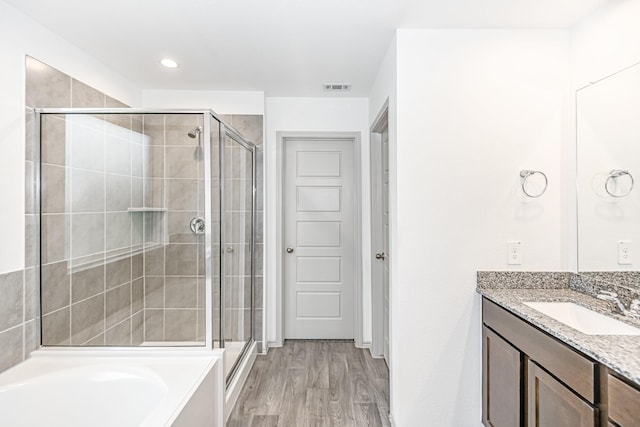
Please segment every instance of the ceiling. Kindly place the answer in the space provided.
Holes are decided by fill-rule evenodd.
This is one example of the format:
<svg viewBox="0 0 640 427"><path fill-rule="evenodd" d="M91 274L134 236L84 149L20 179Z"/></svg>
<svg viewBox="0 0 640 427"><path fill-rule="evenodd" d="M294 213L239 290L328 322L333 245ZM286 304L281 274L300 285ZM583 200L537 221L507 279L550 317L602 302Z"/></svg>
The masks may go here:
<svg viewBox="0 0 640 427"><path fill-rule="evenodd" d="M348 96L366 96L396 28L568 28L609 0L257 0L4 0L35 20L87 52L144 89L252 90L265 92L269 96L323 96L322 83L350 83L354 86ZM180 63L179 69L169 70L159 66L159 59L170 56Z"/></svg>

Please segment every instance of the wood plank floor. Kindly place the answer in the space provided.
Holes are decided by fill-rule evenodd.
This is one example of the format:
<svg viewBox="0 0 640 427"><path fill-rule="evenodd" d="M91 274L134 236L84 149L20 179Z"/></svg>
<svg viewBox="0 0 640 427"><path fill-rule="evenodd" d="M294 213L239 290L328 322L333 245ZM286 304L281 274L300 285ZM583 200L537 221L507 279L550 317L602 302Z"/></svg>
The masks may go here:
<svg viewBox="0 0 640 427"><path fill-rule="evenodd" d="M357 349L352 341L325 340L297 340L285 342L283 348L270 348L267 355L258 356L226 427L340 427L389 426L388 416L389 406L389 378L387 366L383 359L373 359L368 349Z"/></svg>

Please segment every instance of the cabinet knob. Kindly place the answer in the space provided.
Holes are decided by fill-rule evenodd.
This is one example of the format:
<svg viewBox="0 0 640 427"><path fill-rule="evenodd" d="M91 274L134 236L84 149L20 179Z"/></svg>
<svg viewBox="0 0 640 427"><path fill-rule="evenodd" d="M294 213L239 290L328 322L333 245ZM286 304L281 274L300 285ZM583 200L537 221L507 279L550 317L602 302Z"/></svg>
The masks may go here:
<svg viewBox="0 0 640 427"><path fill-rule="evenodd" d="M385 253L384 252L382 253L377 253L375 256L376 259L380 260L384 260L386 257Z"/></svg>
<svg viewBox="0 0 640 427"><path fill-rule="evenodd" d="M294 252L294 249L292 247L288 247L286 250L286 252L290 254Z"/></svg>

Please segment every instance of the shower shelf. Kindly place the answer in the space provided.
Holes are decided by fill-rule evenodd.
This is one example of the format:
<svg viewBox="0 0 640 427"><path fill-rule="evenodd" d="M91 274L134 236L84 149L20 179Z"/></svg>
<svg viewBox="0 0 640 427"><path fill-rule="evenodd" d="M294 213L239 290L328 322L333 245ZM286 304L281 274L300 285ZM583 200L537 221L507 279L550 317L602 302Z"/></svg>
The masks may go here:
<svg viewBox="0 0 640 427"><path fill-rule="evenodd" d="M141 207L143 208L128 208L128 212L167 212L167 209L165 208Z"/></svg>

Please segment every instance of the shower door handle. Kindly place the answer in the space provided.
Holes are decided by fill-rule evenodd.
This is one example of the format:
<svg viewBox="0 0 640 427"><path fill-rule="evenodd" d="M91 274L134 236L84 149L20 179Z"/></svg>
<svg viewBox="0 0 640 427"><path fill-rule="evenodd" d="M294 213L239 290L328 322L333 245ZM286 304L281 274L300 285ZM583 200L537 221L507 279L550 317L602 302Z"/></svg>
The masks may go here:
<svg viewBox="0 0 640 427"><path fill-rule="evenodd" d="M288 247L286 250L286 252L290 254L294 252L294 249L292 247Z"/></svg>

